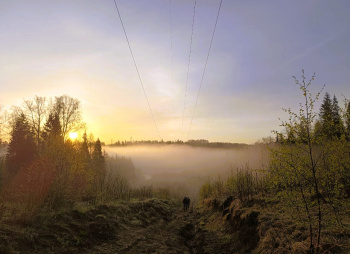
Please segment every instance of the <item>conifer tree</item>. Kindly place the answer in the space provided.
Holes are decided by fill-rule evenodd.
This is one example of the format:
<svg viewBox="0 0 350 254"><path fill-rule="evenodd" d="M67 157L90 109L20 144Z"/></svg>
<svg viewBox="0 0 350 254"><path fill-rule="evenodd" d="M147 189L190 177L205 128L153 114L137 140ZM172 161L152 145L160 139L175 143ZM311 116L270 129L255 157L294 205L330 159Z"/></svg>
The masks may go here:
<svg viewBox="0 0 350 254"><path fill-rule="evenodd" d="M323 136L329 139L331 139L333 135L333 131L332 127L333 123L333 107L332 102L330 96L328 92L326 92L321 106L320 109L319 117L320 117L321 128L321 132Z"/></svg>
<svg viewBox="0 0 350 254"><path fill-rule="evenodd" d="M93 163L95 170L103 170L105 166L105 159L102 153L102 149L100 140L98 138L96 142L95 142L93 151L92 156Z"/></svg>
<svg viewBox="0 0 350 254"><path fill-rule="evenodd" d="M349 142L350 138L350 101L347 101L346 99L345 104L345 110L344 119L345 127L344 125L346 137Z"/></svg>
<svg viewBox="0 0 350 254"><path fill-rule="evenodd" d="M89 151L87 136L86 131L83 135L83 141L80 145L79 148L79 152L80 158L82 162L83 166L82 164L84 170L88 170L90 168L91 162L91 157Z"/></svg>
<svg viewBox="0 0 350 254"><path fill-rule="evenodd" d="M332 103L332 115L333 131L332 136L338 138L340 138L343 133L344 129L344 128L340 113L340 108L338 104L338 101L335 95L334 95Z"/></svg>
<svg viewBox="0 0 350 254"><path fill-rule="evenodd" d="M105 162L105 158L102 152L101 142L98 138L96 142L95 142L92 154L92 166L94 171L96 175L95 180L96 185L95 186L97 191L101 191L105 177L106 171Z"/></svg>
<svg viewBox="0 0 350 254"><path fill-rule="evenodd" d="M56 111L51 112L43 128L41 135L42 140L40 148L40 154L48 157L55 167L57 169L63 169L66 164L67 159L65 153L64 141L63 136L61 131L61 127L59 117Z"/></svg>
<svg viewBox="0 0 350 254"><path fill-rule="evenodd" d="M11 177L15 175L22 169L31 165L35 157L37 148L35 144L35 140L33 132L25 116L22 112L15 120L15 125L14 123L13 129L11 133L11 139L9 144L7 153L6 158L6 164L9 176Z"/></svg>
<svg viewBox="0 0 350 254"><path fill-rule="evenodd" d="M43 137L42 138L46 144L51 143L57 141L63 141L63 137L58 113L54 112L52 114L51 112L46 123L45 124L44 129L41 135Z"/></svg>

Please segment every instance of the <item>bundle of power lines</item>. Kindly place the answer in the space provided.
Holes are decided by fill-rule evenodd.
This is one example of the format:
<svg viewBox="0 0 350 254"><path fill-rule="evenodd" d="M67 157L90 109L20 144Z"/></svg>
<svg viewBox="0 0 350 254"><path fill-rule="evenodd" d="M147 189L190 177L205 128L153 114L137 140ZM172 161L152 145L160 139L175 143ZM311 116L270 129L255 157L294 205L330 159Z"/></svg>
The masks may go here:
<svg viewBox="0 0 350 254"><path fill-rule="evenodd" d="M136 61L127 34L118 5L116 0L114 2L125 36L135 67L139 80L151 114L158 136L160 140L162 139L159 130L157 123L155 119L153 111L146 92L144 87L142 79L138 69ZM218 10L214 27L209 47L206 59L204 68L201 79L200 84L197 95L193 112L188 130L187 139L191 130L191 129L197 106L199 97L203 83L211 50L214 37L221 8L222 4L222 0L220 0L220 4ZM195 0L194 4L192 22L192 28L189 53L188 59L186 80L184 100L184 104L182 117L181 134L181 138L182 138L184 118L185 118L185 113L187 93L188 82L190 69L191 57L192 49L192 45L194 30L196 7L197 0ZM171 22L170 20L171 38L171 49L172 53L171 55L172 73L172 77L171 79L173 83L173 54L172 33L173 29L172 24L172 1L170 0L170 16Z"/></svg>

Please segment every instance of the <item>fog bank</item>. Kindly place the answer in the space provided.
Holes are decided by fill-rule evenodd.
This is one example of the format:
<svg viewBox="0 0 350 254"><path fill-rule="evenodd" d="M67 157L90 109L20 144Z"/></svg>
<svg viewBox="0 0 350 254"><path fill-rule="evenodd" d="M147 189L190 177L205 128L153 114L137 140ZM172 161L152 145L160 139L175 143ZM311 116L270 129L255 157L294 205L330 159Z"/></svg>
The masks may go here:
<svg viewBox="0 0 350 254"><path fill-rule="evenodd" d="M103 147L110 157L116 155L130 157L133 161L137 169L145 174L153 177L158 174L176 174L187 175L210 176L217 175L224 172L227 172L230 166L239 167L247 165L251 168L261 168L262 164L267 162L267 151L265 146L251 146L235 149L227 149L194 147L183 145L156 145L142 146L134 145L136 146L116 147Z"/></svg>

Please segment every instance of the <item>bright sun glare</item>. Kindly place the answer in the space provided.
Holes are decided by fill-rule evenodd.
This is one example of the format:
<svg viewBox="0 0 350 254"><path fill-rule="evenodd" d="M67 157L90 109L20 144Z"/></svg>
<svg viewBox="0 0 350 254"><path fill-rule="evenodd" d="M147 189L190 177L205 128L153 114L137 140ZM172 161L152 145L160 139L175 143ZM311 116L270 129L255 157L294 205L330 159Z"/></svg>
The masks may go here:
<svg viewBox="0 0 350 254"><path fill-rule="evenodd" d="M69 137L71 140L75 140L78 136L77 132L71 132L73 133L69 133Z"/></svg>

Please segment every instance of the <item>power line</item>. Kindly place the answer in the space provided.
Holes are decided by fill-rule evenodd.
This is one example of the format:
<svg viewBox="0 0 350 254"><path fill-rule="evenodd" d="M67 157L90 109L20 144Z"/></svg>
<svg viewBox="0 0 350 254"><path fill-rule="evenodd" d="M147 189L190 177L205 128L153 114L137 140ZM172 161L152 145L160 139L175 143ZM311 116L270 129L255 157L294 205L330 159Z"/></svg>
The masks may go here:
<svg viewBox="0 0 350 254"><path fill-rule="evenodd" d="M161 140L161 138L157 124L155 120L153 112L148 98L142 81L138 68L136 62L131 46L125 29L120 12L117 4L116 0L114 0L115 6L117 10L120 20L125 36L128 44L133 61L138 75L141 86L143 90L144 95L147 101L148 106L151 114L160 140Z"/></svg>
<svg viewBox="0 0 350 254"><path fill-rule="evenodd" d="M185 90L184 106L183 110L182 123L181 132L181 136L180 140L182 138L183 126L184 120L184 116L186 105L187 91L189 75L190 66L191 58L192 47L193 35L195 19L196 7L196 0L195 0L193 13L192 26L191 38L190 45L189 57L188 58L187 74Z"/></svg>
<svg viewBox="0 0 350 254"><path fill-rule="evenodd" d="M222 4L222 0L220 2L220 3L216 19L213 32L211 39L211 40L207 56L204 69L202 76L200 85L197 96L195 106L193 112L193 113L190 124L189 131L188 130L187 139L191 130L192 124L194 117L196 109L198 102L199 97L203 82L206 70L209 57L212 45L213 40L215 33L218 20Z"/></svg>
<svg viewBox="0 0 350 254"><path fill-rule="evenodd" d="M172 72L171 81L171 88L173 88L174 84L173 86L174 81L173 83L174 78L173 69L173 31L172 14L172 0L170 0L170 20L171 36L171 74ZM173 114L175 111L175 97L173 97Z"/></svg>

